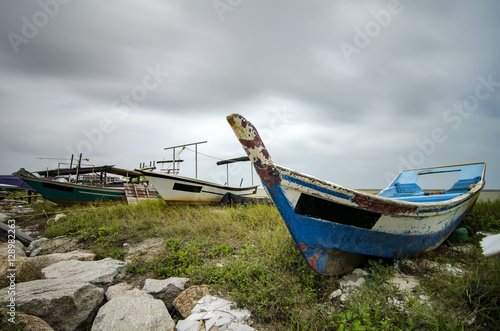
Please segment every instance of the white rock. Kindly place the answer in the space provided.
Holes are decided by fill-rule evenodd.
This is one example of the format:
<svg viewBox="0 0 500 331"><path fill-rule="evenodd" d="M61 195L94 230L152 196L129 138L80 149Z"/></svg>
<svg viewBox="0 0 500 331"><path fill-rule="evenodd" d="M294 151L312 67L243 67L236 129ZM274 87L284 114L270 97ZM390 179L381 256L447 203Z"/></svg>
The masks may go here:
<svg viewBox="0 0 500 331"><path fill-rule="evenodd" d="M174 330L175 324L163 302L154 298L150 295L137 289L124 292L108 302L100 308L92 326L92 331L139 331Z"/></svg>
<svg viewBox="0 0 500 331"><path fill-rule="evenodd" d="M69 278L78 281L83 281L102 286L111 284L114 280L115 276L125 268L125 262L108 258L102 260L85 262L85 261L72 260L59 262L42 269L42 274L47 278Z"/></svg>
<svg viewBox="0 0 500 331"><path fill-rule="evenodd" d="M361 276L365 276L369 275L369 273L362 269L358 268L357 268L351 273L357 275L363 277Z"/></svg>
<svg viewBox="0 0 500 331"><path fill-rule="evenodd" d="M134 288L133 286L127 283L119 283L108 288L105 293L106 299L109 301L118 296L126 292L127 291L133 290Z"/></svg>
<svg viewBox="0 0 500 331"><path fill-rule="evenodd" d="M60 236L52 239L42 238L32 241L29 246L27 250L31 252L30 256L34 256L55 253L62 253L69 252L80 249L81 244L79 243L78 239L64 236Z"/></svg>
<svg viewBox="0 0 500 331"><path fill-rule="evenodd" d="M102 289L88 283L69 279L42 279L16 284L15 295L16 308L23 313L39 317L56 330L74 330L85 325L94 315L97 309L103 300L104 296ZM0 304L8 303L11 296L8 287L0 290Z"/></svg>
<svg viewBox="0 0 500 331"><path fill-rule="evenodd" d="M330 300L332 300L341 296L342 294L342 290L340 289L338 289L336 290L330 294L329 299Z"/></svg>
<svg viewBox="0 0 500 331"><path fill-rule="evenodd" d="M73 260L86 261L93 261L95 258L95 254L87 252L77 250L72 252L62 253L56 253L44 255L40 255L29 257L28 260L37 270L41 270L53 264L63 261Z"/></svg>

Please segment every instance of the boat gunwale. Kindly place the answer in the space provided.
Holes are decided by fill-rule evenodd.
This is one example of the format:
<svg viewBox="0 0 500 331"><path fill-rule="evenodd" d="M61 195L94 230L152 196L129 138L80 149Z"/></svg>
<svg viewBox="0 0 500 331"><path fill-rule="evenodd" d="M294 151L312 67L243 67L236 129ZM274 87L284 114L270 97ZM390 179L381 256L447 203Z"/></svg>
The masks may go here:
<svg viewBox="0 0 500 331"><path fill-rule="evenodd" d="M477 183L474 188L454 198L447 200L435 202L417 202L407 201L386 197L376 195L347 187L313 176L309 175L278 165L273 162L267 164L280 172L280 177L287 176L294 177L300 181L307 182L310 180L315 181L311 185L334 191L347 196L352 195L351 199L337 197L341 200L326 199L340 204L343 201L349 202L344 205L349 205L354 197L362 197L367 200L377 201L381 203L411 210L418 209L415 213L423 212L427 211L436 212L443 210L449 210L459 205L472 198L481 191L485 184L483 179L485 169L483 169L483 174L480 182ZM311 194L300 188L290 187L291 189L297 190L305 194ZM333 195L325 194L318 197L325 199ZM283 185L283 183L278 183L284 187L289 187L288 185ZM358 207L369 210L369 208ZM425 169L435 168L430 167Z"/></svg>
<svg viewBox="0 0 500 331"><path fill-rule="evenodd" d="M124 191L124 187L114 187L98 186L94 186L83 184L78 184L67 182L63 182L55 180L51 180L46 178L30 177L22 177L24 178L20 178L24 181L29 181L30 180L42 183L48 183L58 185L75 188L80 189L103 190L108 191L119 192Z"/></svg>

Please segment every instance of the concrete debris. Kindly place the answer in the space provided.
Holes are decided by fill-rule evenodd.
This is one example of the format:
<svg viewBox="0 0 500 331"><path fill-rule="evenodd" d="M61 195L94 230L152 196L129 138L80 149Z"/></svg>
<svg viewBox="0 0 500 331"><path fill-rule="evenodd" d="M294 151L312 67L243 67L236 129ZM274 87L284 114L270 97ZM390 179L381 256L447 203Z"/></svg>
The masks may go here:
<svg viewBox="0 0 500 331"><path fill-rule="evenodd" d="M357 268L350 274L344 276L339 282L340 288L335 291L329 296L329 301L338 298L343 304L347 301L355 289L361 286L365 283L365 279L363 277L368 275L367 272L359 268Z"/></svg>
<svg viewBox="0 0 500 331"><path fill-rule="evenodd" d="M223 330L256 330L248 325L251 324L251 315L248 310L238 309L234 308L234 303L230 301L219 298L213 296L207 295L197 302L195 306L192 310L190 316L176 325L176 330L181 331L204 329L208 331Z"/></svg>

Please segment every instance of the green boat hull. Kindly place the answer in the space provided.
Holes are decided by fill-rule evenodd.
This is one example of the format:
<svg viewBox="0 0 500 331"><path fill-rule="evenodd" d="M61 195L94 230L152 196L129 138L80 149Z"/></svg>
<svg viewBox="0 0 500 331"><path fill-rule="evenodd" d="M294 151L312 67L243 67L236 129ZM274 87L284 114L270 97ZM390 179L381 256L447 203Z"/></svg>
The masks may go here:
<svg viewBox="0 0 500 331"><path fill-rule="evenodd" d="M48 180L35 178L22 178L25 182L46 199L58 204L66 204L92 202L127 199L123 188L114 188L96 187Z"/></svg>

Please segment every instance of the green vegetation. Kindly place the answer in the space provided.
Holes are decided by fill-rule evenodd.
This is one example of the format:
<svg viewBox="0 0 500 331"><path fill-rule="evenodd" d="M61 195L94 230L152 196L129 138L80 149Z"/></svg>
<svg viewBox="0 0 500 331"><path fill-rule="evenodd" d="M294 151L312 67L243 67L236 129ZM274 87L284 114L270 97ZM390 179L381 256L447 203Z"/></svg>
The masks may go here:
<svg viewBox="0 0 500 331"><path fill-rule="evenodd" d="M483 259L476 231L500 232L500 201L477 203L472 212L461 224L469 230L470 237L466 243L455 244L447 242L435 251L416 258L397 261L390 259L369 260L360 267L369 272L365 285L359 288L347 302L330 301L329 295L339 287L339 278L320 276L306 265L295 246L276 208L268 205L237 206L224 208L209 206L188 206L168 205L161 201L149 201L136 205L118 203L67 207L39 204L36 211L37 215L63 212L67 216L56 221L48 221L44 235L48 237L67 235L78 238L97 254L99 258L110 257L124 259L126 255L123 243L134 244L155 236L165 242L163 248L157 252L151 261L132 256L127 268L127 277L190 277L192 284L208 284L216 293L230 298L252 312L258 327L274 330L420 330L426 329L445 330L479 330L494 329L500 319L500 267L497 259ZM405 309L389 304L389 298L405 300L388 281L396 273L397 265L406 261L422 266L425 260L460 267L467 272L458 275L448 274L423 268L412 271L420 281L416 295L426 295L430 300L422 302L412 297L406 300Z"/></svg>

